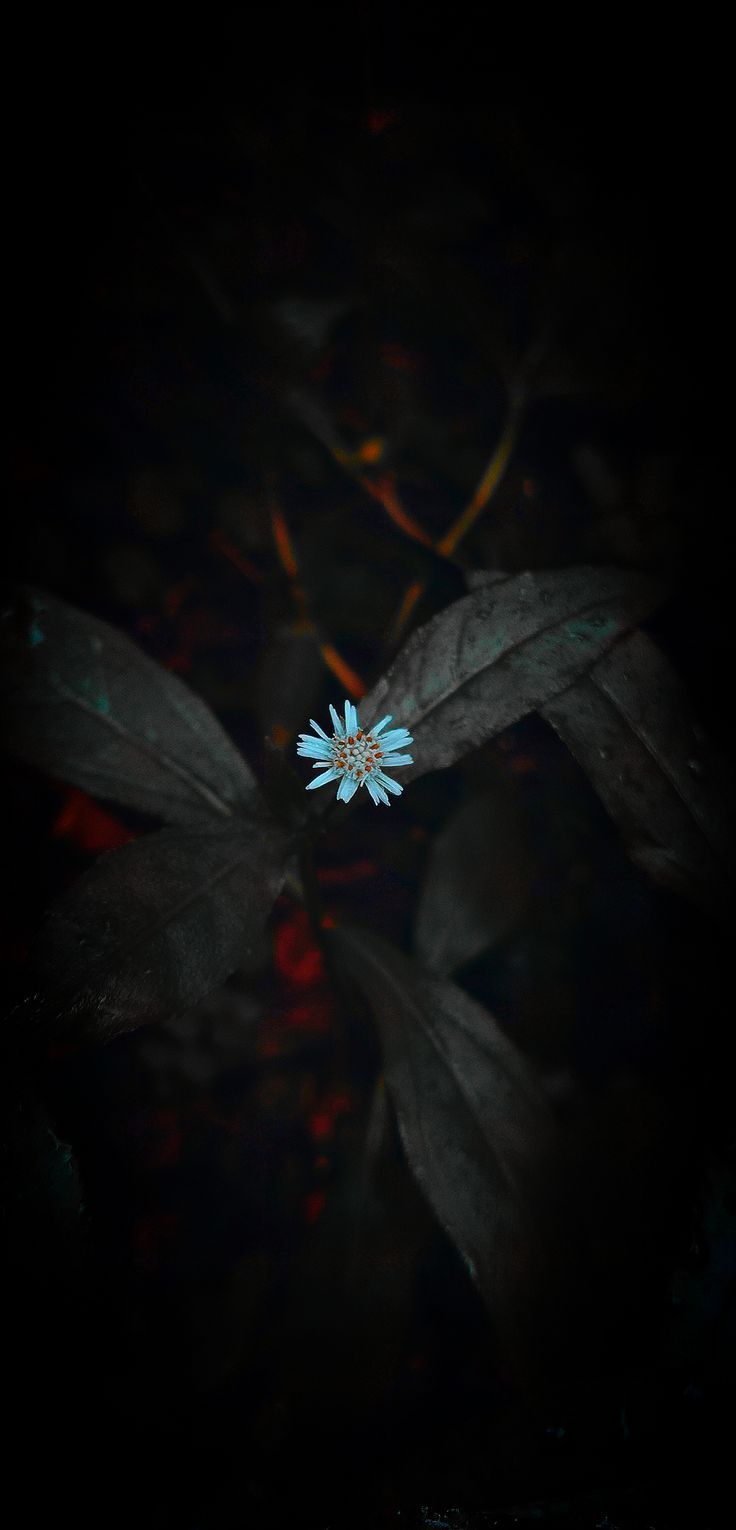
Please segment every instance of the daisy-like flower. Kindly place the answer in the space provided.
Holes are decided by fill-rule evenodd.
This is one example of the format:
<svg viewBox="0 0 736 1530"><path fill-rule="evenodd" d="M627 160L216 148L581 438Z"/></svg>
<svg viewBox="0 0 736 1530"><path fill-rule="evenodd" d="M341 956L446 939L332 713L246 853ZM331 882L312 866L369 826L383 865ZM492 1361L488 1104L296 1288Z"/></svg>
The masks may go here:
<svg viewBox="0 0 736 1530"><path fill-rule="evenodd" d="M334 730L331 737L311 718L310 723L316 735L300 733L297 754L313 759L313 768L323 771L306 786L309 791L338 780L337 798L348 803L360 786L366 787L376 805L382 802L389 806L389 793L400 795L403 789L386 771L413 763L413 756L398 751L414 741L406 728L396 728L384 732L392 719L389 714L368 731L359 726L357 709L346 699L343 720L333 706L329 707Z"/></svg>

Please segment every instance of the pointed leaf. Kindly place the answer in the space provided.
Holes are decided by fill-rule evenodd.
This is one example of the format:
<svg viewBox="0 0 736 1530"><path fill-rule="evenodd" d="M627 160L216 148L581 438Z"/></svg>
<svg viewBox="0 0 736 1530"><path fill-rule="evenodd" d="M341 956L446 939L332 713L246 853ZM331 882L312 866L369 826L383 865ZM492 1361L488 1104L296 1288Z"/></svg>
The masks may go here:
<svg viewBox="0 0 736 1530"><path fill-rule="evenodd" d="M112 799L171 822L193 824L223 820L238 812L248 815L261 810L260 796L253 773L207 706L183 682L143 653L129 638L111 626L47 594L24 590L3 604L0 656L0 694L6 747L19 758L98 797Z"/></svg>
<svg viewBox="0 0 736 1530"><path fill-rule="evenodd" d="M505 938L516 928L531 898L533 878L530 849L510 781L495 783L493 792L475 796L459 805L433 843L416 913L415 950L425 966L434 973L445 976Z"/></svg>
<svg viewBox="0 0 736 1530"><path fill-rule="evenodd" d="M724 770L694 719L687 693L662 653L645 634L636 631L621 641L583 679L540 709L581 765L626 840L633 859L656 881L677 889L717 916L725 917L733 891L734 824L733 805L728 803Z"/></svg>
<svg viewBox="0 0 736 1530"><path fill-rule="evenodd" d="M543 572L529 572L490 582L449 606L412 635L391 667L361 704L361 721L369 725L387 712L413 733L415 764L402 773L402 782L432 770L449 765L561 691L593 664L621 633L644 617L662 597L662 590L651 578L614 569L581 567Z"/></svg>
<svg viewBox="0 0 736 1530"><path fill-rule="evenodd" d="M525 1061L488 1012L453 983L429 976L381 938L365 931L338 929L331 936L339 956L373 1006L383 1048L385 1072L409 1163L444 1229L462 1254L490 1310L503 1320L508 1334L538 1293L542 1266L543 1185L552 1159L554 1132L550 1110Z"/></svg>
<svg viewBox="0 0 736 1530"><path fill-rule="evenodd" d="M275 827L260 825L204 830L164 829L100 857L53 908L36 944L35 963L42 1001L41 1018L107 1041L119 1033L181 1013L212 991L236 969L258 936L284 880L285 840Z"/></svg>

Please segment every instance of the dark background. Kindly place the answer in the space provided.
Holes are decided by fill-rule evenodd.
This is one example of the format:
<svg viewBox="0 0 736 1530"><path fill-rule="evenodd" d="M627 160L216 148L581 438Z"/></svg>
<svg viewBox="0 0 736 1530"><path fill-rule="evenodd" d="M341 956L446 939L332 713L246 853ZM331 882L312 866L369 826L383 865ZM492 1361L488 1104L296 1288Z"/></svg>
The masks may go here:
<svg viewBox="0 0 736 1530"><path fill-rule="evenodd" d="M183 33L128 13L108 28L28 27L11 38L6 301L11 440L6 569L116 623L203 694L261 773L277 781L274 751L345 692L294 628L293 594L277 557L267 508L276 494L287 518L314 620L368 685L386 664L384 637L408 580L426 582L419 620L463 593L462 565L514 569L607 562L668 572L676 592L649 627L689 686L704 725L725 748L724 657L732 581L723 535L724 96L717 49L590 28L548 49L496 36L494 18L467 11L439 20L365 9L292 19L279 12ZM720 1525L733 1406L734 1182L726 953L705 918L634 871L583 775L541 721L531 717L459 768L418 782L389 816L362 811L320 851L326 906L407 944L429 842L465 789L492 779L524 822L521 905L495 952L458 974L573 1103L579 1149L569 1200L597 1253L592 1266L570 1267L570 1309L528 1389L507 1374L479 1299L404 1168L390 1119L363 1199L356 1192L379 1055L368 1018L336 1005L303 914L283 895L259 960L196 1014L98 1050L54 1043L28 1072L6 1069L11 1296L6 1306L11 1451L27 1502L69 1508L77 1520L157 1526L550 1524L628 1529ZM7 908L2 929L11 1008L28 990L28 946L47 906L96 855L151 825L10 764L4 771ZM386 439L405 505L436 540L466 502L504 425L505 390L520 357L543 335L546 344L517 451L498 494L451 566L416 545L333 459L289 402L295 388L321 399L350 447Z"/></svg>

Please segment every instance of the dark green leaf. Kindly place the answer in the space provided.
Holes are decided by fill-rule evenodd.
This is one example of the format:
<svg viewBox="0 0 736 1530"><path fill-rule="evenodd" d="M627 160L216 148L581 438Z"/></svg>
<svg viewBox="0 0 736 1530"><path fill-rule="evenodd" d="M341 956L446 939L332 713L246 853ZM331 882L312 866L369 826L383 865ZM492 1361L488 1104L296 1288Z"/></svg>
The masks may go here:
<svg viewBox="0 0 736 1530"><path fill-rule="evenodd" d="M237 968L258 936L282 884L285 855L284 838L275 827L234 825L223 829L198 830L164 829L100 857L55 906L39 936L35 956L42 1001L42 1019L105 1039L184 1011L218 986Z"/></svg>
<svg viewBox="0 0 736 1530"><path fill-rule="evenodd" d="M226 819L236 812L252 815L262 810L260 795L252 772L207 706L183 682L144 654L130 639L107 624L47 594L24 591L3 603L0 657L0 691L6 747L19 758L94 795L122 803L174 823L194 824Z"/></svg>
<svg viewBox="0 0 736 1530"><path fill-rule="evenodd" d="M634 860L657 882L673 887L716 915L725 917L733 894L734 808L728 804L724 770L693 717L690 701L665 657L645 634L636 631L617 644L583 679L540 709L582 766L614 821L619 825Z"/></svg>
<svg viewBox="0 0 736 1530"><path fill-rule="evenodd" d="M452 763L561 691L586 672L620 634L643 618L662 599L662 590L650 577L609 568L576 567L546 572L529 572L490 582L448 607L412 635L391 667L361 704L361 721L369 725L387 712L414 734L414 765L402 771L401 782Z"/></svg>
<svg viewBox="0 0 736 1530"><path fill-rule="evenodd" d="M382 1042L386 1075L409 1163L443 1227L462 1254L492 1314L503 1321L508 1336L538 1294L542 1268L543 1185L554 1157L554 1128L550 1110L525 1061L488 1012L453 983L430 976L379 937L364 931L339 929L331 936L337 952L373 1006Z"/></svg>

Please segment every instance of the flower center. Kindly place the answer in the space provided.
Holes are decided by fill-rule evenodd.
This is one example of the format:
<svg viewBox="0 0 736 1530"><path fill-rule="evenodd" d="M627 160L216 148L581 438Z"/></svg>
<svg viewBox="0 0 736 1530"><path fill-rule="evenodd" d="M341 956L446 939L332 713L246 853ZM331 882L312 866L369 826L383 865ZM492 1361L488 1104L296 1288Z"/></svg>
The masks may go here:
<svg viewBox="0 0 736 1530"><path fill-rule="evenodd" d="M382 754L378 744L372 734L359 729L356 733L344 738L333 735L331 745L334 768L357 779L363 779L380 770Z"/></svg>

